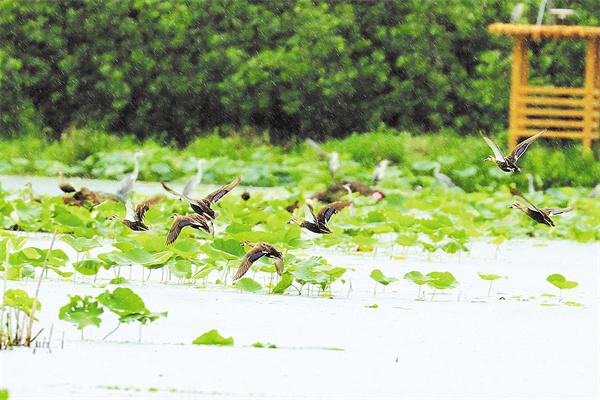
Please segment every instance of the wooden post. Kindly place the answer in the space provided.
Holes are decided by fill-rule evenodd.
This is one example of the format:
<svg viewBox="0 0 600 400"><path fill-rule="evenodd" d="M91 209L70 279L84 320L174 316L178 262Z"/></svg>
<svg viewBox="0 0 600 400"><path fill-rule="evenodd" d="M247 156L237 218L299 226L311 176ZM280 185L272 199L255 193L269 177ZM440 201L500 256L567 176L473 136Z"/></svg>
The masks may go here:
<svg viewBox="0 0 600 400"><path fill-rule="evenodd" d="M591 148L592 139L592 135L598 128L597 123L594 127L594 120L598 120L597 110L593 109L598 103L595 99L595 93L600 86L600 75L599 66L600 62L599 47L599 42L597 38L588 38L584 86L585 90L584 101L584 128L582 134L582 139L584 148Z"/></svg>
<svg viewBox="0 0 600 400"><path fill-rule="evenodd" d="M522 88L528 85L528 70L529 66L528 59L528 44L525 37L521 36L515 38L515 42L513 52L513 56L511 80L510 107L509 136L509 151L515 147L518 141L520 135L518 131L523 128L521 122L523 117L519 111L521 106L520 101L523 95Z"/></svg>

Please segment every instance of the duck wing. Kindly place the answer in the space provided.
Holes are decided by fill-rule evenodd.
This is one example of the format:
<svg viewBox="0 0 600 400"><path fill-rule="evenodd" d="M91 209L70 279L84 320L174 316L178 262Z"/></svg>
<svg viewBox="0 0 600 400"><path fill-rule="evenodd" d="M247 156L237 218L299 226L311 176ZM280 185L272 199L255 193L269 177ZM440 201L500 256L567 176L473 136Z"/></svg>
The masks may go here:
<svg viewBox="0 0 600 400"><path fill-rule="evenodd" d="M305 214L305 221L307 221L315 224L317 223L317 219L314 213L312 205L308 204L305 204L302 208Z"/></svg>
<svg viewBox="0 0 600 400"><path fill-rule="evenodd" d="M263 246L256 246L247 252L242 261L238 270L235 275L233 279L235 281L239 279L246 273L253 263L265 255L270 253L261 247Z"/></svg>
<svg viewBox="0 0 600 400"><path fill-rule="evenodd" d="M144 220L145 214L149 209L149 208L153 206L159 202L163 199L164 199L164 195L157 195L140 203L135 210L135 220L139 222L143 222Z"/></svg>
<svg viewBox="0 0 600 400"><path fill-rule="evenodd" d="M548 216L560 215L561 214L567 213L573 210L574 208L572 205L566 208L556 209L552 209L546 208L539 210L541 211Z"/></svg>
<svg viewBox="0 0 600 400"><path fill-rule="evenodd" d="M525 198L516 188L510 187L509 189L511 194L515 197L519 199L522 203L524 203L527 208L534 211L541 212L541 210L539 209Z"/></svg>
<svg viewBox="0 0 600 400"><path fill-rule="evenodd" d="M488 145L492 150L494 154L495 159L502 162L506 160L497 144L488 136L481 131L480 132L480 133L483 138Z"/></svg>
<svg viewBox="0 0 600 400"><path fill-rule="evenodd" d="M235 180L228 184L216 190L205 197L204 199L212 203L216 203L217 202L239 184L241 180L241 177L237 177Z"/></svg>
<svg viewBox="0 0 600 400"><path fill-rule="evenodd" d="M329 204L321 208L321 209L317 215L316 219L319 224L327 225L329 221L332 216L351 204L351 201L341 201Z"/></svg>
<svg viewBox="0 0 600 400"><path fill-rule="evenodd" d="M544 130L518 144L512 152L506 157L509 161L516 162L526 151L531 143L532 143L541 135L547 131L545 128Z"/></svg>

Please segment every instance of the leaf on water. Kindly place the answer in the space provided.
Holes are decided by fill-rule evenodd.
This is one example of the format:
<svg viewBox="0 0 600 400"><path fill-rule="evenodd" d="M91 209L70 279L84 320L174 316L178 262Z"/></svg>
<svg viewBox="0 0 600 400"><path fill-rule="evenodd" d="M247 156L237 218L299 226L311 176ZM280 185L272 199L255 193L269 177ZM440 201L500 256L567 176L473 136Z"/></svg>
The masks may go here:
<svg viewBox="0 0 600 400"><path fill-rule="evenodd" d="M70 302L59 309L59 319L71 322L77 325L77 328L81 330L89 325L100 326L101 320L98 316L105 311L99 306L98 301L92 301L92 296L86 296L83 298L77 295L73 296L70 296Z"/></svg>
<svg viewBox="0 0 600 400"><path fill-rule="evenodd" d="M398 278L385 276L380 269L376 269L371 272L370 277L379 283L385 286L392 282L398 281Z"/></svg>
<svg viewBox="0 0 600 400"><path fill-rule="evenodd" d="M114 285L123 284L127 284L128 282L128 280L126 278L122 277L118 277L110 280L109 284L116 284Z"/></svg>
<svg viewBox="0 0 600 400"><path fill-rule="evenodd" d="M499 276L501 275L491 274L484 274L480 272L478 274L481 279L486 280L494 280L498 279L503 278L507 279L507 277Z"/></svg>
<svg viewBox="0 0 600 400"><path fill-rule="evenodd" d="M566 301L564 304L568 306L577 307L581 307L582 305L581 303L570 301Z"/></svg>
<svg viewBox="0 0 600 400"><path fill-rule="evenodd" d="M192 343L199 345L210 345L229 346L233 346L234 341L232 337L226 338L222 336L216 330L212 330L195 339Z"/></svg>
<svg viewBox="0 0 600 400"><path fill-rule="evenodd" d="M236 288L237 288L244 292L255 292L261 289L262 287L259 283L250 278L242 278L235 283Z"/></svg>
<svg viewBox="0 0 600 400"><path fill-rule="evenodd" d="M119 315L122 315L130 313L143 313L147 311L143 300L129 288L122 288L117 288L111 293L107 291L97 296L97 300L103 305L107 307Z"/></svg>
<svg viewBox="0 0 600 400"><path fill-rule="evenodd" d="M284 273L281 278L280 280L270 293L277 294L283 294L288 287L292 285L294 278L291 274L287 273Z"/></svg>
<svg viewBox="0 0 600 400"><path fill-rule="evenodd" d="M20 289L8 289L4 294L4 305L11 307L30 315L33 307L34 298L29 297L29 295L24 290ZM41 304L38 299L36 303L36 310L41 310Z"/></svg>
<svg viewBox="0 0 600 400"><path fill-rule="evenodd" d="M103 261L95 259L90 259L72 263L75 270L83 275L96 275L99 270L101 266L106 265Z"/></svg>
<svg viewBox="0 0 600 400"><path fill-rule="evenodd" d="M74 237L70 235L61 235L60 240L70 245L75 251L80 252L85 252L100 246L100 244L95 238L89 239L82 237Z"/></svg>
<svg viewBox="0 0 600 400"><path fill-rule="evenodd" d="M257 342L251 345L252 347L261 348L276 348L278 347L274 344L268 343L268 342L264 344L260 342Z"/></svg>
<svg viewBox="0 0 600 400"><path fill-rule="evenodd" d="M424 276L421 272L417 271L412 271L410 272L409 272L404 275L404 279L406 279L418 285L422 285L432 280L432 278L428 276Z"/></svg>
<svg viewBox="0 0 600 400"><path fill-rule="evenodd" d="M375 304L365 306L365 308L378 308L378 304L375 303Z"/></svg>
<svg viewBox="0 0 600 400"><path fill-rule="evenodd" d="M136 264L143 264L150 263L155 261L155 259L151 253L146 250L137 248L133 248L133 249L125 251L123 255L132 262Z"/></svg>
<svg viewBox="0 0 600 400"><path fill-rule="evenodd" d="M224 239L215 239L210 245L214 248L221 251L239 258L243 257L247 251L243 245L242 247L239 241L232 239L222 240Z"/></svg>
<svg viewBox="0 0 600 400"><path fill-rule="evenodd" d="M553 285L560 289L570 289L578 286L578 282L571 281L567 281L565 277L563 275L559 274L554 274L549 276L548 276L546 280Z"/></svg>
<svg viewBox="0 0 600 400"><path fill-rule="evenodd" d="M434 288L441 289L446 289L455 287L458 283L450 272L438 272L434 271L427 274L428 277L433 278L426 283Z"/></svg>

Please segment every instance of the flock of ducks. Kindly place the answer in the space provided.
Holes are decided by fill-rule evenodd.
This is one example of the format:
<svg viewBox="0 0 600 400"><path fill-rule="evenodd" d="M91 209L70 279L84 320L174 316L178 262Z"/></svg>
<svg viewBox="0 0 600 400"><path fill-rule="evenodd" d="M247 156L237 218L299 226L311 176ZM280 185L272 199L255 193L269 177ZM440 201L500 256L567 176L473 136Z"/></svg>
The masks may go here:
<svg viewBox="0 0 600 400"><path fill-rule="evenodd" d="M219 212L211 207L241 183L240 177L199 199L194 199L188 196L200 183L202 176L202 166L205 160L198 160L198 171L186 184L180 194L161 181L162 186L166 192L188 203L193 213L182 215L176 213L171 216L173 222L167 235L166 246L175 242L183 229L188 227L214 235L213 220L219 217ZM346 181L332 184L325 192L316 193L312 198L328 203L315 214L312 204L304 204L305 219L301 221L291 218L288 224L294 224L317 234L330 234L334 232L327 225L333 216L349 206L353 213L353 201L339 200L347 194L357 192L365 196L371 196L378 200L385 196L378 190L370 188L362 182L353 182ZM543 130L519 144L505 157L496 143L481 131L482 137L494 153L484 160L493 162L504 172L515 173L523 171L515 164L525 153L531 144L547 130ZM284 254L270 243L253 243L246 241L241 245L251 247L244 257L234 277L234 282L243 277L253 263L263 257L275 260L276 270L281 277L283 270ZM164 199L165 195L157 195L146 200L135 207L130 200L126 200L126 215L123 219L116 214L108 220L117 220L133 231L147 231L152 228L144 222L146 211ZM556 223L549 217L573 211L573 205L560 209L538 208L529 201L515 187L510 187L510 193L523 204L515 203L509 207L520 210L537 222L554 227ZM64 181L64 174L60 172L59 188L67 194L75 193L72 198L64 197L66 205L73 202L67 199L76 199L78 194L97 204L95 197L105 196L102 200L120 201L114 196L95 193L83 187L78 193L72 185ZM132 173L125 176L118 186L117 195L123 199L130 193L139 173L138 157L142 152L136 152L133 157L134 169ZM338 152L326 153L316 143L309 139L308 143L317 150L320 157L329 159L329 170L333 179L339 166L339 156ZM383 177L389 161L383 159L374 170L373 183L376 187ZM448 186L454 186L450 178L440 172L440 165L437 164L433 175ZM299 207L297 202L286 209L290 212ZM244 200L249 199L249 194L245 192L241 195Z"/></svg>

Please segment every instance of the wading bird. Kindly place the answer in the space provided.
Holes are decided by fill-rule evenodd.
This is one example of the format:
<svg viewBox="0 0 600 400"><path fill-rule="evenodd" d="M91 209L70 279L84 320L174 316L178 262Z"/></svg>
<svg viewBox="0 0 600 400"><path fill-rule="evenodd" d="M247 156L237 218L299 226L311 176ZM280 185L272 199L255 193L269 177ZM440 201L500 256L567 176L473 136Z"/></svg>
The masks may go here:
<svg viewBox="0 0 600 400"><path fill-rule="evenodd" d="M64 175L62 171L59 171L59 188L65 193L71 193L76 191L76 189L70 184L64 181Z"/></svg>
<svg viewBox="0 0 600 400"><path fill-rule="evenodd" d="M214 232L213 227L208 218L203 215L198 214L194 214L182 215L175 213L171 218L175 219L171 227L166 240L166 245L170 245L177 239L183 228L188 226L191 228L203 231L207 233L213 234Z"/></svg>
<svg viewBox="0 0 600 400"><path fill-rule="evenodd" d="M241 178L237 177L234 181L218 189L201 199L197 200L192 199L182 194L176 192L170 188L161 180L161 184L166 191L188 202L192 210L197 213L205 216L210 219L214 219L218 217L219 213L211 208L211 204L216 203L240 183Z"/></svg>
<svg viewBox="0 0 600 400"><path fill-rule="evenodd" d="M518 144L512 152L508 156L504 157L497 144L490 138L481 131L480 132L483 138L494 153L494 156L489 156L483 161L493 161L502 171L509 172L522 172L521 168L517 167L516 163L521 156L526 152L530 144L534 142L538 137L547 131L545 128L544 130Z"/></svg>
<svg viewBox="0 0 600 400"><path fill-rule="evenodd" d="M351 204L351 201L340 201L329 204L322 207L317 215L315 216L312 206L308 203L303 207L305 212L305 221L299 221L292 218L288 223L294 224L307 229L312 232L320 234L330 234L334 232L326 226L332 216Z"/></svg>
<svg viewBox="0 0 600 400"><path fill-rule="evenodd" d="M339 153L335 152L331 152L329 164L329 169L332 179L334 179L336 173L340 166Z"/></svg>
<svg viewBox="0 0 600 400"><path fill-rule="evenodd" d="M188 180L182 191L183 195L187 196L194 191L201 181L202 180L203 170L202 165L207 161L204 159L199 159L197 162L197 173Z"/></svg>
<svg viewBox="0 0 600 400"><path fill-rule="evenodd" d="M134 231L147 231L151 229L151 226L145 224L144 221L145 213L153 206L162 200L165 196L159 195L146 200L138 205L135 209L131 200L127 200L126 205L126 215L124 219L116 215L109 218L109 220L117 220L119 221Z"/></svg>
<svg viewBox="0 0 600 400"><path fill-rule="evenodd" d="M39 198L35 197L34 198L32 184L33 183L29 182L24 186L27 186L29 189L29 198L30 202L35 202L40 203L42 202Z"/></svg>
<svg viewBox="0 0 600 400"><path fill-rule="evenodd" d="M551 216L558 215L569 212L573 210L573 206L572 205L566 208L560 209L550 209L546 208L540 209L528 201L517 189L510 187L510 193L526 205L524 206L518 203L516 203L508 208L515 208L520 210L526 214L535 221L539 223L545 224L553 227L557 224L549 217Z"/></svg>
<svg viewBox="0 0 600 400"><path fill-rule="evenodd" d="M377 186L380 181L384 178L385 174L385 173L390 162L389 160L385 159L384 159L375 167L373 175L373 182L374 186Z"/></svg>
<svg viewBox="0 0 600 400"><path fill-rule="evenodd" d="M434 177L439 181L445 185L449 187L456 187L456 186L449 176L440 172L441 167L442 166L438 163L437 162L433 172Z"/></svg>
<svg viewBox="0 0 600 400"><path fill-rule="evenodd" d="M120 182L117 188L116 193L124 198L130 193L137 179L139 172L139 168L138 157L144 153L141 151L136 151L133 156L134 164L134 169L132 173L125 176Z"/></svg>
<svg viewBox="0 0 600 400"><path fill-rule="evenodd" d="M233 281L240 279L249 269L254 262L264 256L275 260L276 271L280 277L283 271L284 256L279 250L270 244L262 242L256 243L252 243L246 240L241 246L250 246L253 248L247 252L242 261L239 268L234 277Z"/></svg>

